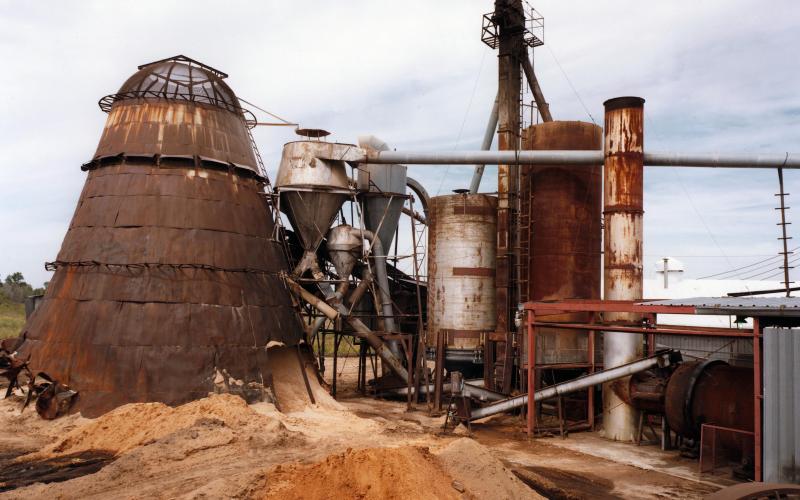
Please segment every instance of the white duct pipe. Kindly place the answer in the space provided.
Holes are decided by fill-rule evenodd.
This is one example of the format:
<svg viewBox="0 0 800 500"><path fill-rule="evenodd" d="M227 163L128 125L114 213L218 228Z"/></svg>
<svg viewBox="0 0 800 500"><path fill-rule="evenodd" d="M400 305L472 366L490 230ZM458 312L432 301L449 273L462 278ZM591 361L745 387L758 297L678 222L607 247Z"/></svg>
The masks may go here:
<svg viewBox="0 0 800 500"><path fill-rule="evenodd" d="M407 186L415 192L419 198L422 206L425 217L426 223L427 225L428 215L428 209L430 197L427 191L421 183L411 177L407 177L406 182Z"/></svg>
<svg viewBox="0 0 800 500"><path fill-rule="evenodd" d="M354 159L353 163L362 163L366 162L379 164L392 163L400 163L420 165L485 164L566 165L594 165L603 164L603 151L589 150L584 151L576 150L520 150L518 151L454 151L432 152L410 152L390 151L370 153L363 152ZM652 152L644 152L644 166L704 167L721 168L771 168L800 169L800 155L789 153L764 155L700 153Z"/></svg>

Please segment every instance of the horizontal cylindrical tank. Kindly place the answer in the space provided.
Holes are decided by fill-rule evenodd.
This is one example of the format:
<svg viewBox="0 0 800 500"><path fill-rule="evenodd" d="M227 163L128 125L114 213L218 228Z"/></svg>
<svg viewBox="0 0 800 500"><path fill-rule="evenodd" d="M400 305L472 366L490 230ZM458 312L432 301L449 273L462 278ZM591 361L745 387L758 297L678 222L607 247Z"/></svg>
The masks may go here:
<svg viewBox="0 0 800 500"><path fill-rule="evenodd" d="M527 288L527 300L599 299L601 282L601 165L590 166L540 165L523 167L521 188L524 206L529 208L530 230L521 232L529 246ZM533 150L602 150L602 129L595 124L576 121L554 121L531 126L523 134L523 148ZM585 331L539 328L537 332L537 363L565 363L586 362L587 336ZM551 321L578 322L589 320L582 312L547 318Z"/></svg>
<svg viewBox="0 0 800 500"><path fill-rule="evenodd" d="M754 422L753 389L753 368L732 366L720 360L686 362L679 366L669 379L665 396L665 413L669 427L678 434L690 438L700 438L701 425L705 423L747 431L753 431ZM725 433L721 433L719 437L724 438Z"/></svg>
<svg viewBox="0 0 800 500"><path fill-rule="evenodd" d="M446 359L453 361L471 361L474 352L481 344L483 335L494 330L496 325L495 302L495 269L497 214L497 199L491 196L475 194L457 194L431 198L429 225L428 254L428 346L436 346L437 335L445 335L447 348Z"/></svg>

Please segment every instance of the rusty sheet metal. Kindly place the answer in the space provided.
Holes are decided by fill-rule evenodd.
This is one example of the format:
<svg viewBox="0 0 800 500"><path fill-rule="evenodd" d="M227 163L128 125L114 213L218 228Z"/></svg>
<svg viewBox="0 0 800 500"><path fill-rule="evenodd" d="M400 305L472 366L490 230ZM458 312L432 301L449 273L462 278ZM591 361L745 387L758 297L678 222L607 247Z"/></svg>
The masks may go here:
<svg viewBox="0 0 800 500"><path fill-rule="evenodd" d="M752 432L754 427L753 382L754 383L752 367L735 367L719 360L708 360L681 364L669 379L665 396L665 413L668 425L674 432L688 438L700 439L701 424L709 424ZM718 433L717 439L724 445L741 451L742 443L741 438L730 433Z"/></svg>
<svg viewBox="0 0 800 500"><path fill-rule="evenodd" d="M601 203L602 189L601 168L600 164L593 166L562 166L556 165L524 166L521 197L529 203L530 230L528 234L527 300L599 299L601 290ZM576 121L555 121L529 127L523 134L523 148L531 150L600 150L602 146L602 129L594 124ZM537 363L566 363L587 362L587 333L583 331L570 331L541 328L537 330ZM590 319L585 313L564 314L551 320L567 322L585 322Z"/></svg>
<svg viewBox="0 0 800 500"><path fill-rule="evenodd" d="M150 98L118 101L111 109L94 159L116 156L122 154L130 156L168 156L203 157L227 164L234 164L257 172L257 165L243 117L208 104Z"/></svg>
<svg viewBox="0 0 800 500"><path fill-rule="evenodd" d="M429 225L428 258L428 342L431 347L435 346L438 331L468 333L468 335L448 335L447 349L462 349L473 350L479 346L481 333L495 331L494 275L496 230L496 198L487 195L465 194L431 197Z"/></svg>
<svg viewBox="0 0 800 500"><path fill-rule="evenodd" d="M56 261L50 265L56 272L39 308L26 325L18 355L30 358L30 367L80 392L74 408L91 417L128 402L159 401L174 405L205 396L216 389L215 379L222 375L248 383L264 384L270 377L266 346L272 340L295 346L303 332L280 274L287 269L280 243L272 240L274 225L260 179L237 170L209 169L181 163L158 163L158 157L127 158L116 164L99 163L89 174L74 216ZM168 134L148 152L198 151L198 142L252 158L246 128L236 125L220 136L219 124L238 125L240 117L226 110L183 101L131 100L115 101L98 152L131 151L127 138L140 145L138 131L157 134L173 125L191 125L194 134Z"/></svg>

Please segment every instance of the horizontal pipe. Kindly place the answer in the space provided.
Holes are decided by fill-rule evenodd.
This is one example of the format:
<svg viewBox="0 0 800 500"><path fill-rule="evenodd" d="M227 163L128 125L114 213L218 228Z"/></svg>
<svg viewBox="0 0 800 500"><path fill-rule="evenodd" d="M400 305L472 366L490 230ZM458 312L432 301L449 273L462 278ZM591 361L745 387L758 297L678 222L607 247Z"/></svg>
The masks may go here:
<svg viewBox="0 0 800 500"><path fill-rule="evenodd" d="M462 395L488 401L499 401L505 399L505 396L494 391L488 390L482 387L483 379L470 382L463 382ZM400 395L407 395L409 390L406 386L395 389L391 389L385 392ZM434 384L429 384L427 388L423 385L420 386L420 394L434 393ZM452 385L449 383L444 383L442 389L444 393L450 392ZM414 388L412 388L410 393L414 394Z"/></svg>
<svg viewBox="0 0 800 500"><path fill-rule="evenodd" d="M728 338L752 338L753 334L752 330L738 329L730 329L728 328L715 330L709 329L693 328L689 326L684 326L680 328L672 328L665 326L651 328L631 327L626 326L609 324L603 325L599 324L542 322L537 321L533 323L534 326L560 329L579 330L590 330L599 331L635 333L650 335L651 334L678 335L692 336L699 335L705 337L710 336Z"/></svg>
<svg viewBox="0 0 800 500"><path fill-rule="evenodd" d="M420 165L485 164L493 165L501 164L550 165L598 165L603 163L603 152L599 150L520 150L518 151L468 151L414 152L388 151L363 153L356 163L391 164L399 163ZM800 169L800 156L786 153L767 155L738 154L694 153L644 152L644 166L704 167L727 168L773 168Z"/></svg>
<svg viewBox="0 0 800 500"><path fill-rule="evenodd" d="M650 357L585 376L569 381L549 386L534 393L534 401L540 401L555 397L564 395L635 374L658 366L663 367L668 366L671 362L671 358L677 352L671 349L662 351ZM476 420L524 406L528 401L528 394L524 394L480 408L475 409L471 411L470 420Z"/></svg>
<svg viewBox="0 0 800 500"><path fill-rule="evenodd" d="M365 153L361 162L378 163L426 164L430 165L475 164L493 165L502 164L564 164L597 165L603 163L603 155L601 151L531 151L456 151L434 152L407 152L393 151L371 152Z"/></svg>
<svg viewBox="0 0 800 500"><path fill-rule="evenodd" d="M688 153L656 152L650 153L644 152L644 166L675 166L698 167L739 168L775 168L779 167L790 168L800 168L800 155L787 153L761 155L747 154Z"/></svg>

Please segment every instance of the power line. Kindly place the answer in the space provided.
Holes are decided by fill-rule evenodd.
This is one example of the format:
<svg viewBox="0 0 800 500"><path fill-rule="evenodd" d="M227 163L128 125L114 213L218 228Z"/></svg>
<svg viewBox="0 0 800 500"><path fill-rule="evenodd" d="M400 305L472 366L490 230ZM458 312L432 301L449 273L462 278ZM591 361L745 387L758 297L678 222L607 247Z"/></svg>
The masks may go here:
<svg viewBox="0 0 800 500"><path fill-rule="evenodd" d="M752 263L748 265L732 269L722 272L698 278L699 279L705 279L733 273L742 270L751 268L757 266L757 269L766 266L759 266L757 265L761 264L766 262L771 264L773 260L780 258L780 255L775 255L766 259ZM800 247L796 247L790 251L792 251L800 249Z"/></svg>
<svg viewBox="0 0 800 500"><path fill-rule="evenodd" d="M779 267L772 268L746 277L740 279L751 279L755 277L761 276L776 270L780 270L781 274L783 271L783 266L779 266ZM800 260L800 257L797 257L797 258L789 260L788 263L793 263L799 260ZM762 280L768 279L766 278L762 278Z"/></svg>
<svg viewBox="0 0 800 500"><path fill-rule="evenodd" d="M471 109L484 64L487 51L483 51L483 53L479 68L468 104L457 138L454 150L458 148L463 131ZM442 176L435 195L439 195L450 168L451 165L447 165Z"/></svg>
<svg viewBox="0 0 800 500"><path fill-rule="evenodd" d="M761 281L765 281L771 278L772 278L784 275L783 267L781 267L779 271L776 273L772 275L762 278L761 277ZM786 288L782 288L779 292L784 292Z"/></svg>
<svg viewBox="0 0 800 500"><path fill-rule="evenodd" d="M596 122L594 118L575 87L569 78L549 44L545 44L545 46L548 50L562 74L565 78L570 87L585 111L592 122L596 125Z"/></svg>

